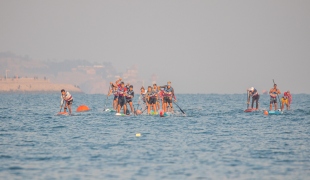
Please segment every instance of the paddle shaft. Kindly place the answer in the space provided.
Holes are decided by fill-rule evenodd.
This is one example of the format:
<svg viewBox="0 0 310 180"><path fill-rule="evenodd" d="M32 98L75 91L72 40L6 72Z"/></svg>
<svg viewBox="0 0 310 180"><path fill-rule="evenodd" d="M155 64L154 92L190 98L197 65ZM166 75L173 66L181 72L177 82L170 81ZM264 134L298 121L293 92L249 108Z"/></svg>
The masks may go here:
<svg viewBox="0 0 310 180"><path fill-rule="evenodd" d="M59 112L61 112L63 106L63 102L62 104Z"/></svg>
<svg viewBox="0 0 310 180"><path fill-rule="evenodd" d="M147 107L140 113L142 114L148 107Z"/></svg>
<svg viewBox="0 0 310 180"><path fill-rule="evenodd" d="M172 102L177 105L177 106L184 115L185 113L176 102Z"/></svg>
<svg viewBox="0 0 310 180"><path fill-rule="evenodd" d="M247 110L249 108L250 100L249 91L247 91Z"/></svg>
<svg viewBox="0 0 310 180"><path fill-rule="evenodd" d="M110 84L109 89L107 95L105 104L104 108L104 112L106 110L106 106L108 99L109 95L108 95L110 91L111 86Z"/></svg>

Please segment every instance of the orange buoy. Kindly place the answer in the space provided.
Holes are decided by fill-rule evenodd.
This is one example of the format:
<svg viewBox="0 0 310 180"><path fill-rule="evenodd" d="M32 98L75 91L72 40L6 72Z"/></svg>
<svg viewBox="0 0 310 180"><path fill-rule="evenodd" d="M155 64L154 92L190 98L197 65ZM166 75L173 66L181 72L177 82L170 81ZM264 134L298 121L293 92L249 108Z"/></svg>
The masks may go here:
<svg viewBox="0 0 310 180"><path fill-rule="evenodd" d="M264 115L268 115L269 114L267 110L265 110L264 113Z"/></svg>
<svg viewBox="0 0 310 180"><path fill-rule="evenodd" d="M90 110L88 106L84 105L80 105L80 107L79 105L76 111L77 112L82 112L89 111Z"/></svg>

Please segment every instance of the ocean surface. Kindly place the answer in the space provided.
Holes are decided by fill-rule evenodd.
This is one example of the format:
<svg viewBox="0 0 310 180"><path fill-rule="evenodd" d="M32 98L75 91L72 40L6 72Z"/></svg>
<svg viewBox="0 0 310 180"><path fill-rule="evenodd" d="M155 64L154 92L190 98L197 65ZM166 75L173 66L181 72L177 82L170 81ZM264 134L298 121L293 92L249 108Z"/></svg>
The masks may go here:
<svg viewBox="0 0 310 180"><path fill-rule="evenodd" d="M292 110L286 111L281 115L273 115L265 116L262 111L251 113L243 113L246 106L246 94L219 95L215 94L184 94L178 95L178 104L187 114L183 116L175 105L176 114L169 117L149 116L145 115L120 117L110 112L103 112L106 96L102 95L73 94L74 100L73 108L75 111L78 105L84 104L90 107L92 111L81 113L74 112L74 116L57 116L60 106L60 93L50 94L42 94L0 94L0 179L295 179L310 179L310 95L300 94L293 94ZM261 109L268 109L269 95L261 95L260 103ZM107 107L111 107L111 96ZM142 137L136 137L136 133L140 133Z"/></svg>

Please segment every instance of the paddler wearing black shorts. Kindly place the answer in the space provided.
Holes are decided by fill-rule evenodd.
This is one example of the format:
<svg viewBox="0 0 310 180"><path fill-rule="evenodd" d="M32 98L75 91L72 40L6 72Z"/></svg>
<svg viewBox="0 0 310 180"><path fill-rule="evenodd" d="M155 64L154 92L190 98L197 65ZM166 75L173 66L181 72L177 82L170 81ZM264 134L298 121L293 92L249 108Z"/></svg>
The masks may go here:
<svg viewBox="0 0 310 180"><path fill-rule="evenodd" d="M132 100L134 97L133 85L128 86L130 87L125 87L128 88L126 96L126 110L127 108L127 104L129 104L131 109L132 114L134 111Z"/></svg>
<svg viewBox="0 0 310 180"><path fill-rule="evenodd" d="M121 82L118 86L118 104L117 113L120 113L120 110L123 106L124 114L126 114L126 106L124 106L125 104L125 97L127 92L127 88L125 87L124 82Z"/></svg>
<svg viewBox="0 0 310 180"><path fill-rule="evenodd" d="M148 86L148 90L146 94L147 103L148 109L148 114L150 114L151 107L152 107L154 112L156 113L156 103L157 95L153 90L151 86Z"/></svg>
<svg viewBox="0 0 310 180"><path fill-rule="evenodd" d="M160 88L163 88L163 108L164 112L167 112L168 108L167 110L168 105L170 106L171 110L172 111L173 111L172 98L173 96L175 101L176 101L176 96L175 98L174 90L171 86L171 82L170 81L166 84L168 85L160 86Z"/></svg>
<svg viewBox="0 0 310 180"><path fill-rule="evenodd" d="M157 84L154 83L153 86L153 90L156 95L157 93L156 100L156 106L158 110L160 109L159 96L159 91L160 91L158 86L157 88Z"/></svg>
<svg viewBox="0 0 310 180"><path fill-rule="evenodd" d="M278 89L277 88L277 84L274 84L274 87L270 89L269 93L270 97L270 110L272 110L272 105L273 103L276 111L277 109L277 95L281 94L280 90Z"/></svg>

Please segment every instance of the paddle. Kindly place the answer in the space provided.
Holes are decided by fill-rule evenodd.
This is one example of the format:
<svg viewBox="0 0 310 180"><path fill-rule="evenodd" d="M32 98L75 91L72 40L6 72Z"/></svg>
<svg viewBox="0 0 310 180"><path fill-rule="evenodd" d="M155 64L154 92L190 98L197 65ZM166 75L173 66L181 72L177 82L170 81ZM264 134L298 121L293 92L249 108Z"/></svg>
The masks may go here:
<svg viewBox="0 0 310 180"><path fill-rule="evenodd" d="M146 108L140 113L142 114L148 107L146 105Z"/></svg>
<svg viewBox="0 0 310 180"><path fill-rule="evenodd" d="M175 101L172 102L177 105L177 106L184 115L185 113Z"/></svg>
<svg viewBox="0 0 310 180"><path fill-rule="evenodd" d="M108 99L109 96L108 95L110 91L111 86L110 84L109 89L107 95L105 104L103 112L104 111L106 110L106 106Z"/></svg>
<svg viewBox="0 0 310 180"><path fill-rule="evenodd" d="M60 111L58 112L61 112L63 105L63 103L60 108Z"/></svg>
<svg viewBox="0 0 310 180"><path fill-rule="evenodd" d="M250 101L249 91L247 89L247 109L249 109L249 105Z"/></svg>
<svg viewBox="0 0 310 180"><path fill-rule="evenodd" d="M60 96L62 97L62 103L60 109L59 113L60 112L61 112L64 102L65 104L63 97L64 96Z"/></svg>
<svg viewBox="0 0 310 180"><path fill-rule="evenodd" d="M278 94L277 92L277 96L280 104L280 109L282 105ZM273 80L274 86L276 84L274 80L273 78Z"/></svg>

